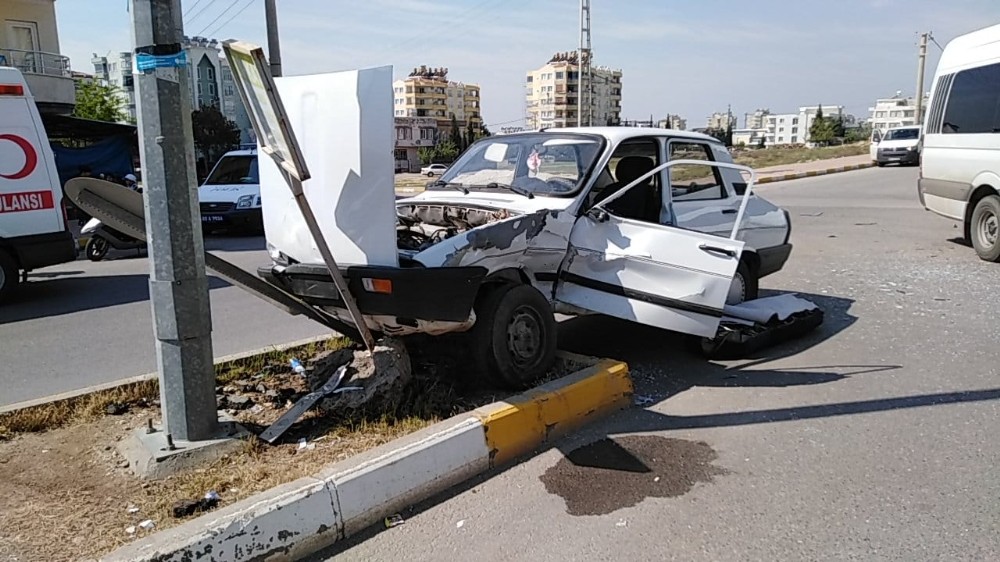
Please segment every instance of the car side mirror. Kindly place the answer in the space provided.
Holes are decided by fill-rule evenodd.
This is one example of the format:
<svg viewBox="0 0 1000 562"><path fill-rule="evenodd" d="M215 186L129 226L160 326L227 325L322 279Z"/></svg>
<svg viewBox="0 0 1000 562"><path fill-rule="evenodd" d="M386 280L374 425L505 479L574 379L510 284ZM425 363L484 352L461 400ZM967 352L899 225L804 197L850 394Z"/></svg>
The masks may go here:
<svg viewBox="0 0 1000 562"><path fill-rule="evenodd" d="M745 194L747 189L747 182L735 182L732 184L736 194L741 196Z"/></svg>
<svg viewBox="0 0 1000 562"><path fill-rule="evenodd" d="M596 206L589 209L586 214L592 219L598 222L604 222L608 220L609 216L608 212L600 207Z"/></svg>

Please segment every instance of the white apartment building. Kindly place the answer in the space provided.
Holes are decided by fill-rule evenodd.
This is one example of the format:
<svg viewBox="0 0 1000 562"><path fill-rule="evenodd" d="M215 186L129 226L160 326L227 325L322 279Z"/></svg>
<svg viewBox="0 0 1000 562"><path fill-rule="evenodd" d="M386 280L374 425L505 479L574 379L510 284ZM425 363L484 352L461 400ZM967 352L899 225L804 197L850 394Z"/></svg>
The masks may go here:
<svg viewBox="0 0 1000 562"><path fill-rule="evenodd" d="M676 130L686 130L687 126L687 121L678 115L670 114L667 117L657 122L657 127L662 128L668 128Z"/></svg>
<svg viewBox="0 0 1000 562"><path fill-rule="evenodd" d="M810 106L800 107L797 113L766 115L766 124L767 134L765 142L768 146L776 145L805 144L809 142L809 130L813 123L818 109L822 107L824 117L844 117L844 105L825 104L821 106Z"/></svg>
<svg viewBox="0 0 1000 562"><path fill-rule="evenodd" d="M577 52L556 53L544 66L526 74L526 129L536 129L547 127L569 127L578 125L578 106L579 68ZM605 66L591 66L592 92L590 107L590 123L594 125L613 125L621 122L621 87L622 71Z"/></svg>
<svg viewBox="0 0 1000 562"><path fill-rule="evenodd" d="M216 106L223 115L235 123L241 134L240 143L255 142L248 115L236 89L232 73L217 40L201 37L185 38L182 46L186 54L189 92L193 111L210 106ZM96 78L116 88L123 100L126 112L131 120L136 120L136 110L132 52L121 52L107 57L94 55L92 59Z"/></svg>
<svg viewBox="0 0 1000 562"><path fill-rule="evenodd" d="M765 128L743 128L741 129L733 129L733 133L732 142L734 146L756 147L759 146L761 139L765 139L765 147L767 144L766 138L769 130Z"/></svg>
<svg viewBox="0 0 1000 562"><path fill-rule="evenodd" d="M72 76L69 58L60 54L60 43L55 8L55 0L0 0L0 66L11 66L21 71L33 96L39 112L44 115L60 115L72 112L75 104L75 82Z"/></svg>
<svg viewBox="0 0 1000 562"><path fill-rule="evenodd" d="M767 124L766 117L771 114L770 110L766 108L758 108L752 113L744 113L744 129L765 129Z"/></svg>
<svg viewBox="0 0 1000 562"><path fill-rule="evenodd" d="M736 128L737 124L737 119L735 115L732 115L726 112L716 112L708 117L706 128L712 130L725 130L729 127Z"/></svg>
<svg viewBox="0 0 1000 562"><path fill-rule="evenodd" d="M419 148L429 148L435 146L439 133L437 121L434 117L394 117L395 136L394 159L396 172L419 172L421 166L419 155Z"/></svg>
<svg viewBox="0 0 1000 562"><path fill-rule="evenodd" d="M916 110L914 97L904 97L897 91L893 97L876 100L875 106L869 108L870 116L869 120L873 130L885 130L898 127L917 125ZM922 113L926 114L927 105L929 101L929 94L925 94L922 107Z"/></svg>

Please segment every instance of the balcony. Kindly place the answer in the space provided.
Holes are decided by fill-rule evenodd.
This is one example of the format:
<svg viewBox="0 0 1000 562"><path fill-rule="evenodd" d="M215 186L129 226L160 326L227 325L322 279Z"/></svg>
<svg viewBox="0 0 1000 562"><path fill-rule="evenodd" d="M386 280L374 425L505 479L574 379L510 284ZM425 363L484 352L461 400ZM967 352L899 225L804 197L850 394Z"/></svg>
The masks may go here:
<svg viewBox="0 0 1000 562"><path fill-rule="evenodd" d="M11 66L21 71L24 75L29 88L40 111L46 112L65 113L71 112L75 103L75 83L71 76L69 58L59 54L39 51L28 51L13 49L0 49L0 66Z"/></svg>

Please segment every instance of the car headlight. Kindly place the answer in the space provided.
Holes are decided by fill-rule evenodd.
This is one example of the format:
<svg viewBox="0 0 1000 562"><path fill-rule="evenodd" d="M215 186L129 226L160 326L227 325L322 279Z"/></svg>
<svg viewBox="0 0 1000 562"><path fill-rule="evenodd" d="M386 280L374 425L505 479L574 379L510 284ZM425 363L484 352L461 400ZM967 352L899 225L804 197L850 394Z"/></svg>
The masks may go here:
<svg viewBox="0 0 1000 562"><path fill-rule="evenodd" d="M255 196L251 195L245 195L238 198L236 206L238 209L242 209L249 208L253 205Z"/></svg>
<svg viewBox="0 0 1000 562"><path fill-rule="evenodd" d="M913 152L911 151L915 151L919 148L916 146L911 146L906 148L908 149L906 150Z"/></svg>

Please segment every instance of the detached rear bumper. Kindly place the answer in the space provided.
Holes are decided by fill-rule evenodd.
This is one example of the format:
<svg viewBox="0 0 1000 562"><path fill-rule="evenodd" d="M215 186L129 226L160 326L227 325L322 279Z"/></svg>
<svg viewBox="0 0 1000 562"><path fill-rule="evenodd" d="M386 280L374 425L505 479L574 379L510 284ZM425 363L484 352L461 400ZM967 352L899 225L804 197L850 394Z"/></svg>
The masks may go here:
<svg viewBox="0 0 1000 562"><path fill-rule="evenodd" d="M480 267L422 268L405 268L366 266L342 268L343 274L362 314L366 316L394 316L400 324L416 324L416 321L468 322L481 284L488 270ZM296 264L289 266L268 266L258 268L258 276L314 306L340 308L346 308L326 267L321 265Z"/></svg>

